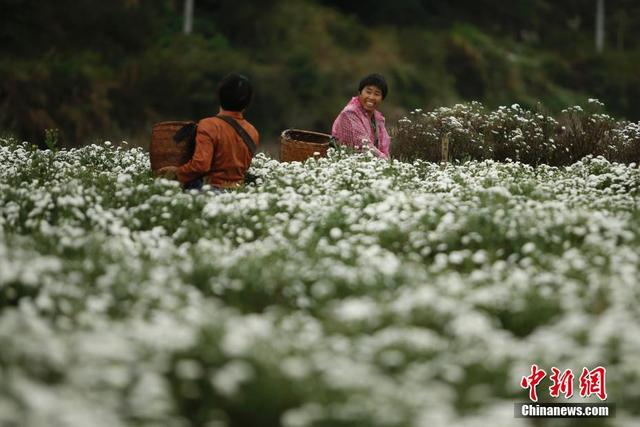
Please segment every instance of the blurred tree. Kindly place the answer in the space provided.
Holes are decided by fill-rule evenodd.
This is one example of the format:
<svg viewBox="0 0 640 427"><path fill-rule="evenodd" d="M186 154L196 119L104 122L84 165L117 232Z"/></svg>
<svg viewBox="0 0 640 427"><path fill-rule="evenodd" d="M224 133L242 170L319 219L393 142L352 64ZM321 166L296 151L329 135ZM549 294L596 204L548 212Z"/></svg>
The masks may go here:
<svg viewBox="0 0 640 427"><path fill-rule="evenodd" d="M596 52L600 53L604 50L605 36L605 5L604 0L596 0L596 20L595 43Z"/></svg>
<svg viewBox="0 0 640 427"><path fill-rule="evenodd" d="M424 3L429 3L419 0L397 0L393 1L381 0L353 0L346 2L335 0L324 0L322 3L339 9L348 13L357 16L364 24L381 24L407 26L412 26L419 25L427 20L427 11ZM442 3L437 1L433 3Z"/></svg>
<svg viewBox="0 0 640 427"><path fill-rule="evenodd" d="M200 0L197 15L202 26L213 26L215 31L220 33L235 46L259 51L266 48L271 50L279 48L273 43L278 41L278 33L282 31L281 26L271 27L275 19L271 14L281 0L243 0L241 4L236 0ZM205 33L210 32L205 29Z"/></svg>
<svg viewBox="0 0 640 427"><path fill-rule="evenodd" d="M140 51L153 43L155 39L154 34L161 32L171 14L171 0L117 0L105 2L97 2L90 0L60 0L56 2L43 2L35 0L0 0L0 7L2 11L2 24L0 28L0 52L14 56L35 58L49 52L60 53L71 53L81 50L91 50L114 59L128 53Z"/></svg>
<svg viewBox="0 0 640 427"><path fill-rule="evenodd" d="M183 30L185 34L189 34L192 32L193 26L194 2L194 0L185 0L184 11L184 25Z"/></svg>
<svg viewBox="0 0 640 427"><path fill-rule="evenodd" d="M171 7L171 1L135 0L123 0L97 3L89 0L61 0L55 3L32 0L1 0L0 5L3 12L0 28L0 100L0 127L18 130L21 136L35 142L41 140L43 128L61 128L61 140L74 141L88 137L97 129L113 127L110 93L117 84L117 70L130 56L141 53L157 39L153 36L161 32Z"/></svg>
<svg viewBox="0 0 640 427"><path fill-rule="evenodd" d="M351 0L243 0L199 0L194 11L194 0L113 0L105 3L91 0L59 0L55 3L32 0L0 0L0 130L13 130L32 142L42 138L43 128L61 128L61 140L81 144L91 137L112 132L147 134L148 126L156 120L198 118L216 111L215 84L226 72L242 71L256 82L256 99L248 114L264 135L277 135L284 128L294 126L327 131L334 117L354 90L358 78L371 70L386 74L392 89L384 107L391 120L416 107L429 108L466 99L477 99L492 107L502 103L533 104L539 100L561 109L581 97L598 96L616 113L631 119L640 118L638 61L640 24L640 3L636 0L607 0L606 37L617 47L597 55L593 46L596 27L593 2L581 0L522 0L508 4L497 0ZM192 12L191 34L184 34L185 24Z"/></svg>

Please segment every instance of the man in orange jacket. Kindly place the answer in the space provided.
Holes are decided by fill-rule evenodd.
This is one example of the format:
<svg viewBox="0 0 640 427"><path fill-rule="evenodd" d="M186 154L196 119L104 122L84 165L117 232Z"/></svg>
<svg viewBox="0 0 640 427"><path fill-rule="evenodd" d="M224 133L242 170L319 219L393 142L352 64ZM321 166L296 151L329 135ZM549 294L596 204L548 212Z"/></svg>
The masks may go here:
<svg viewBox="0 0 640 427"><path fill-rule="evenodd" d="M218 85L218 96L220 103L220 109L218 115L200 120L198 124L194 154L190 161L178 167L174 166L168 166L158 170L159 176L170 179L177 179L184 187L200 179L204 184L208 184L215 189L221 190L239 187L244 181L245 174L250 166L255 149L259 143L259 134L253 125L243 118L243 113L250 104L253 96L253 89L249 79L239 74L234 73L225 77Z"/></svg>

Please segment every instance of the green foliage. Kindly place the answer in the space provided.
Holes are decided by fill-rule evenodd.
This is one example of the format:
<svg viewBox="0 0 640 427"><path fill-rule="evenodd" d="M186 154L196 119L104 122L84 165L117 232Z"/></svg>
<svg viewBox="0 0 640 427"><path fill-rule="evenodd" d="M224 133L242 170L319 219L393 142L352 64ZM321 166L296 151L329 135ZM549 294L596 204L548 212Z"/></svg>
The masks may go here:
<svg viewBox="0 0 640 427"><path fill-rule="evenodd" d="M139 145L147 144L150 124L159 120L196 119L216 113L215 84L229 71L245 72L256 84L256 99L247 114L267 142L276 140L283 129L296 127L328 132L335 117L356 89L358 78L373 70L387 75L391 93L382 108L390 119L397 119L419 105L429 110L463 101L479 101L490 108L517 103L532 110L540 103L555 114L589 96L604 100L611 114L635 121L640 115L640 74L636 71L639 53L634 31L638 28L640 9L632 0L608 1L612 46L602 56L593 52L592 30L593 5L574 0L557 5L543 1L527 0L508 7L494 0L463 2L401 0L392 2L293 0L244 1L241 8L232 0L196 1L193 35L181 34L183 1L122 0L103 2L62 0L51 5L33 0L0 0L3 14L0 30L0 128L29 141L40 140L44 129L59 128L61 146L81 146L96 138L118 135Z"/></svg>
<svg viewBox="0 0 640 427"><path fill-rule="evenodd" d="M59 148L59 143L58 139L59 135L59 129L45 129L45 134L44 143L50 151L58 151L60 147Z"/></svg>

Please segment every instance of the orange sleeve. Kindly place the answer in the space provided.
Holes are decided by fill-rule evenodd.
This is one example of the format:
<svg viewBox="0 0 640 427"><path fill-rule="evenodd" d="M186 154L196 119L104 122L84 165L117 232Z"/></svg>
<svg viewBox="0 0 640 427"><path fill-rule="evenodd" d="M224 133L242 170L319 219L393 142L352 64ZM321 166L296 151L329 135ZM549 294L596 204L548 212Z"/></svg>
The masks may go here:
<svg viewBox="0 0 640 427"><path fill-rule="evenodd" d="M203 176L209 173L214 152L214 141L212 129L202 123L199 123L196 138L194 154L191 160L185 164L179 167L177 177L182 185L192 180Z"/></svg>

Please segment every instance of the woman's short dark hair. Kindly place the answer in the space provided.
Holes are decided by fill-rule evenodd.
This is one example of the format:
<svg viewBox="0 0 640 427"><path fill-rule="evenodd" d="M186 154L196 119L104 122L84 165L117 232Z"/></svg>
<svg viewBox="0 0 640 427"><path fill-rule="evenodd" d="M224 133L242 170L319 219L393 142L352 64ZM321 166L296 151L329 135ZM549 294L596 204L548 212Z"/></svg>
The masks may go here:
<svg viewBox="0 0 640 427"><path fill-rule="evenodd" d="M218 85L218 95L221 107L225 110L234 111L241 111L247 108L251 104L253 93L253 88L251 83L248 78L240 74L232 73L223 78Z"/></svg>
<svg viewBox="0 0 640 427"><path fill-rule="evenodd" d="M360 92L367 86L376 86L381 90L383 100L386 96L388 91L388 87L385 79L382 75L375 73L366 76L359 82L358 92Z"/></svg>

